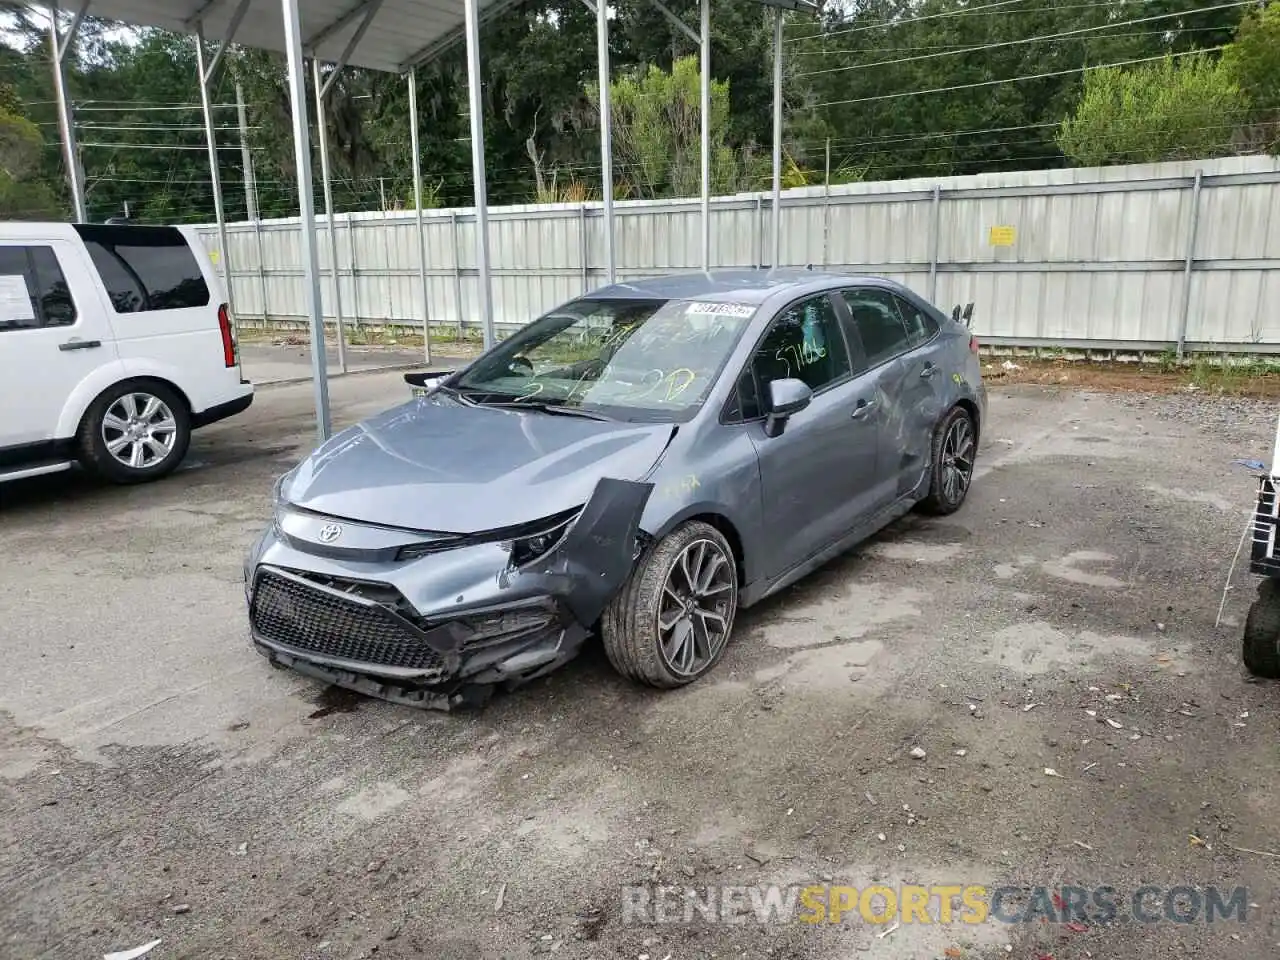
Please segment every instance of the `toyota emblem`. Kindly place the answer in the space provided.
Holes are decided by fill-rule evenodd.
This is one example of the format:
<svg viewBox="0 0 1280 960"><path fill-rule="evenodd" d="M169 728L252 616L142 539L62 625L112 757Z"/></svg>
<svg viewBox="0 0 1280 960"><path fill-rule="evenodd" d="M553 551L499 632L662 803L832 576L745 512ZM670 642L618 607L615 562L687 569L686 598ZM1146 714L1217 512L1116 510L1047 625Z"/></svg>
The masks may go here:
<svg viewBox="0 0 1280 960"><path fill-rule="evenodd" d="M324 543L331 543L337 540L341 536L343 528L340 524L334 523L328 523L319 530L319 540Z"/></svg>

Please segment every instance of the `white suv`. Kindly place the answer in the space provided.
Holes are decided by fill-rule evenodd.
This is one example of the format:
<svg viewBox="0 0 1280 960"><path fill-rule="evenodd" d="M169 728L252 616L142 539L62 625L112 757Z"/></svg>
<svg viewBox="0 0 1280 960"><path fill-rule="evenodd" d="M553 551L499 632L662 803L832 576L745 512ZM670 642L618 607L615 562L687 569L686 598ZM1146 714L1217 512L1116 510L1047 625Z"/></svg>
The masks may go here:
<svg viewBox="0 0 1280 960"><path fill-rule="evenodd" d="M245 410L253 400L253 387L241 374L238 352L220 280L198 236L183 228L170 227L0 222L0 481L67 470L77 463L106 480L125 484L155 479L172 471L184 458L192 430Z"/></svg>

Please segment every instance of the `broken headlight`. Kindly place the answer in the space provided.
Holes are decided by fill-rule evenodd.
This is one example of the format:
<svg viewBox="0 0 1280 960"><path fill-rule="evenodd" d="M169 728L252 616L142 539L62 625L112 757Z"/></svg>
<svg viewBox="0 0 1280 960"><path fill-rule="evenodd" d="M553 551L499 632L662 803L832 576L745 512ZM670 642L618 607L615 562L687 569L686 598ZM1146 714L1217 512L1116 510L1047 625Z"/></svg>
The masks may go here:
<svg viewBox="0 0 1280 960"><path fill-rule="evenodd" d="M531 531L511 540L511 560L513 565L522 566L533 562L545 556L559 546L582 511L580 506L530 525Z"/></svg>

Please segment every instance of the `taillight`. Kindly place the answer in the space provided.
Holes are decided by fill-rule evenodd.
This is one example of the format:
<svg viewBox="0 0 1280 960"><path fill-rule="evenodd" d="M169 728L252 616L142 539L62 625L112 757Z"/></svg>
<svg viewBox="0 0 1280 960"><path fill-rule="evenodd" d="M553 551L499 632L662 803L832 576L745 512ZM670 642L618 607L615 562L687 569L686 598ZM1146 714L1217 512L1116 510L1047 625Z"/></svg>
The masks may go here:
<svg viewBox="0 0 1280 960"><path fill-rule="evenodd" d="M224 362L226 367L230 368L236 366L238 361L237 346L233 334L229 312L226 304L221 304L218 310L218 318L224 354Z"/></svg>
<svg viewBox="0 0 1280 960"><path fill-rule="evenodd" d="M979 353L979 345L978 340L975 335L971 335L969 343L969 348L972 353L976 355Z"/></svg>

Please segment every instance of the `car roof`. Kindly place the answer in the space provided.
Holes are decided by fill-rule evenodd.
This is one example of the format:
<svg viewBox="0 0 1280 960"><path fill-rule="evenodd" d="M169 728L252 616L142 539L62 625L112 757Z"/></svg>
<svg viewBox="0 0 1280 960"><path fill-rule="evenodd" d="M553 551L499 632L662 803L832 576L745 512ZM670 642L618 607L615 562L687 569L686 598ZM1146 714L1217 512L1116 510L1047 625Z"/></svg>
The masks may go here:
<svg viewBox="0 0 1280 960"><path fill-rule="evenodd" d="M896 286L892 281L879 277L841 274L804 268L780 268L776 270L752 269L673 274L617 283L600 288L587 295L587 299L696 299L717 302L735 302L759 305L779 292L790 291L799 294L827 289L834 286L862 283Z"/></svg>

